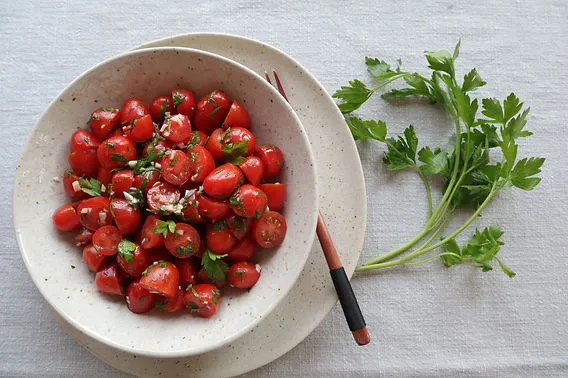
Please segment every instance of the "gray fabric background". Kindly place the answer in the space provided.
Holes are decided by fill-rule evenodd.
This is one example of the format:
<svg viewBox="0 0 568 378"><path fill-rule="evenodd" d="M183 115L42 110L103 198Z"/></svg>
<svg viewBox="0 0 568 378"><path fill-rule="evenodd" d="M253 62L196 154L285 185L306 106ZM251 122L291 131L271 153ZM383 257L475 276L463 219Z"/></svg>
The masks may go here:
<svg viewBox="0 0 568 378"><path fill-rule="evenodd" d="M414 376L497 375L568 375L568 251L566 247L568 174L566 113L568 98L568 3L561 1L399 1L395 2L353 1L299 2L230 0L210 2L180 1L168 4L156 1L1 1L0 9L0 178L1 211L0 248L4 261L0 266L0 375L21 376L118 376L122 374L95 358L60 329L28 276L17 249L11 221L11 196L15 166L29 133L44 107L74 78L94 64L145 41L181 33L204 31L236 33L275 45L299 60L331 92L353 77L365 78L363 56L370 55L392 59L401 57L408 68L424 70L424 49L452 48L458 39L462 39L461 73L475 65L488 84L480 94L504 97L513 89L532 109L528 127L536 134L521 146L521 154L547 156L542 183L534 192L502 191L475 225L501 224L505 232L502 259L519 274L512 281L498 271L484 274L464 266L445 270L439 262L354 277L353 284L373 336L373 344L358 349L349 338L338 306L305 341L282 358L252 373L251 376L345 376L410 375ZM417 232L425 216L425 200L420 181L411 173L389 174L381 165L382 146L371 142L358 144L366 178L369 209L368 228L362 260L391 249ZM365 116L385 119L396 133L412 122L424 143L446 143L451 132L451 121L437 109L420 103L407 106L388 105L378 98L362 111Z"/></svg>

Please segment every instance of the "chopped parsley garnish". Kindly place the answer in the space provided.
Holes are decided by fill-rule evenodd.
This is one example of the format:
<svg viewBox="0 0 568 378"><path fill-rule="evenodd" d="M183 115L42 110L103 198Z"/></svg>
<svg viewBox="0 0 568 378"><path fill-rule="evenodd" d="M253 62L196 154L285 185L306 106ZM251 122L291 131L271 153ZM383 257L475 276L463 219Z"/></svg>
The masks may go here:
<svg viewBox="0 0 568 378"><path fill-rule="evenodd" d="M173 106L177 108L183 101L184 100L184 96L178 91L177 91L174 96L173 99Z"/></svg>
<svg viewBox="0 0 568 378"><path fill-rule="evenodd" d="M178 160L178 156L176 154L173 159L171 161L169 165L170 166L172 167L175 166Z"/></svg>
<svg viewBox="0 0 568 378"><path fill-rule="evenodd" d="M260 218L262 215L261 211L257 209L255 211L255 217L256 219L260 219Z"/></svg>
<svg viewBox="0 0 568 378"><path fill-rule="evenodd" d="M201 263L205 270L209 279L213 282L225 282L226 278L225 275L229 268L226 262L222 261L223 258L228 256L227 254L219 255L213 253L210 249L206 249L203 255Z"/></svg>
<svg viewBox="0 0 568 378"><path fill-rule="evenodd" d="M167 266L167 262L166 262L162 260L159 261L159 266L162 268L166 268Z"/></svg>
<svg viewBox="0 0 568 378"><path fill-rule="evenodd" d="M131 263L133 260L134 255L133 252L134 252L136 248L136 244L126 239L122 239L118 246L118 252L120 256L126 260L126 262Z"/></svg>
<svg viewBox="0 0 568 378"><path fill-rule="evenodd" d="M192 151L190 154L192 163L195 164L197 162L198 158L198 153Z"/></svg>
<svg viewBox="0 0 568 378"><path fill-rule="evenodd" d="M176 251L179 256L193 255L196 252L191 243L187 244L187 245L178 247L177 246Z"/></svg>
<svg viewBox="0 0 568 378"><path fill-rule="evenodd" d="M111 153L111 160L121 162L127 163L128 161L128 160L124 155L116 153Z"/></svg>
<svg viewBox="0 0 568 378"><path fill-rule="evenodd" d="M146 199L143 190L138 188L132 187L126 192L124 192L124 196L128 203L133 206L134 210L135 210L139 207L143 207ZM145 178L146 183L147 185L147 178ZM142 185L143 187L144 185L144 181Z"/></svg>
<svg viewBox="0 0 568 378"><path fill-rule="evenodd" d="M175 221L171 220L164 221L162 220L158 220L158 225L154 228L153 233L160 234L161 234L165 237L167 237L168 232L174 233L176 229L176 225Z"/></svg>
<svg viewBox="0 0 568 378"><path fill-rule="evenodd" d="M160 118L162 121L165 117L166 113L168 109L169 101L167 100L165 100L162 104L160 108Z"/></svg>
<svg viewBox="0 0 568 378"><path fill-rule="evenodd" d="M76 180L79 182L82 191L92 196L101 196L102 194L102 183L99 181L93 178L88 178L90 179L80 177Z"/></svg>
<svg viewBox="0 0 568 378"><path fill-rule="evenodd" d="M243 141L236 143L229 142L222 145L221 149L224 155L224 160L228 161L236 165L241 164L244 160L244 156L248 151L248 140L243 140Z"/></svg>
<svg viewBox="0 0 568 378"><path fill-rule="evenodd" d="M215 222L212 226L212 230L217 230L215 231L222 230L223 230L227 228L227 224L226 221L217 221L219 222Z"/></svg>

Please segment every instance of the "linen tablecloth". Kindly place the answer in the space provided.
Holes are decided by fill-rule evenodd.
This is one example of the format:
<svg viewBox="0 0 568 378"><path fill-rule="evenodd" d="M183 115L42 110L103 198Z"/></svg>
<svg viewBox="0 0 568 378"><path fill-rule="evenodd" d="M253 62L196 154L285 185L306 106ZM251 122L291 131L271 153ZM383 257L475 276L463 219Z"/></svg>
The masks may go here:
<svg viewBox="0 0 568 378"><path fill-rule="evenodd" d="M568 375L568 251L566 244L568 201L567 117L568 89L568 3L564 1L339 1L310 2L223 0L213 2L103 1L2 1L0 8L0 157L1 197L0 246L3 259L0 268L0 374L8 376L122 376L82 348L58 326L22 264L11 222L11 196L16 163L30 131L44 108L70 81L94 64L143 42L175 34L204 31L232 33L254 38L281 48L302 63L331 92L354 77L366 78L363 57L367 55L393 60L400 57L408 69L425 70L424 49L451 49L461 37L460 74L476 66L488 84L479 93L503 98L512 90L532 109L527 128L535 135L521 145L522 154L546 157L542 184L533 191L503 190L474 225L501 224L505 232L501 258L518 273L513 280L498 271L483 273L464 266L446 269L437 261L422 266L391 269L378 274L354 275L353 284L374 340L367 347L356 347L351 340L338 306L300 346L249 376L353 376ZM425 216L424 192L418 179L411 173L389 174L380 162L384 147L371 142L358 144L366 179L369 215L362 261L395 247L418 231ZM362 116L384 119L396 134L411 122L424 143L446 143L451 133L451 120L437 108L421 104L403 106L387 104L377 97L361 111Z"/></svg>

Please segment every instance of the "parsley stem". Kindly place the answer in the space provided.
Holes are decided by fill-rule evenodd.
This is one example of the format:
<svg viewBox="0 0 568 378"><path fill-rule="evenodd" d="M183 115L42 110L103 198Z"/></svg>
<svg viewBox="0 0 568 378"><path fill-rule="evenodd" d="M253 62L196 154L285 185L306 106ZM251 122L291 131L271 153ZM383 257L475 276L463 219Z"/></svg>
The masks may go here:
<svg viewBox="0 0 568 378"><path fill-rule="evenodd" d="M428 219L430 219L432 215L433 207L432 201L431 188L429 183L425 175L424 174L416 164L414 164L414 167L418 173L422 180L425 186L427 194L428 204Z"/></svg>

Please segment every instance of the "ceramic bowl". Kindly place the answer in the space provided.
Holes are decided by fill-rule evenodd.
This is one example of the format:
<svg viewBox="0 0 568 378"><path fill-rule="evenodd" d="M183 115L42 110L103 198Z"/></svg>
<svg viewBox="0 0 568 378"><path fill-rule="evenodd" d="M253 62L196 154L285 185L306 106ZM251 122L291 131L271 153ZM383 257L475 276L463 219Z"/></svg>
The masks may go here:
<svg viewBox="0 0 568 378"><path fill-rule="evenodd" d="M314 240L317 211L317 190L314 160L304 129L291 107L264 79L249 69L235 62L217 55L194 49L169 47L137 50L110 59L94 67L72 82L47 108L33 130L17 169L13 199L13 219L19 245L24 262L39 291L60 316L79 331L105 344L140 355L165 358L195 355L220 347L244 334L269 314L293 286L304 266ZM259 143L274 143L283 149L286 158L281 180L289 185L284 213L287 219L288 231L284 243L276 249L258 251L254 259L262 266L262 275L256 286L247 292L229 291L223 298L218 313L211 319L194 318L188 313L169 314L156 310L144 315L132 314L123 301L100 293L94 283L94 276L82 261L81 250L75 247L72 234L59 232L51 225L51 215L57 207L69 201L58 179L67 167L68 141L75 128L84 127L93 109L104 106L120 107L125 98L135 96L148 103L156 96L168 92L177 87L191 88L198 99L213 89L221 88L232 98L242 102L251 115L253 131Z"/></svg>

